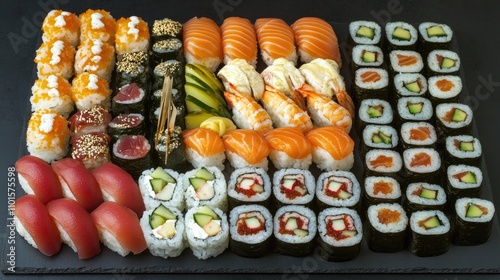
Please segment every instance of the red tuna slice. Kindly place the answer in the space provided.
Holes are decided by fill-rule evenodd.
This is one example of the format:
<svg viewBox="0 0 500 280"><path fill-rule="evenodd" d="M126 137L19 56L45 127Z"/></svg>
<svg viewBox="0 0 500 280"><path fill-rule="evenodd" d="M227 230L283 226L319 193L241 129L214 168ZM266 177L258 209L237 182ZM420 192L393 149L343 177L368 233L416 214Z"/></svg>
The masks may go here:
<svg viewBox="0 0 500 280"><path fill-rule="evenodd" d="M121 114L117 116L109 123L109 127L114 128L122 128L120 127L130 128L139 126L144 120L144 117L139 114L131 113L129 114Z"/></svg>
<svg viewBox="0 0 500 280"><path fill-rule="evenodd" d="M141 158L147 155L151 147L148 141L144 136L140 135L128 135L120 138L113 146L113 151L114 155L126 159L134 159Z"/></svg>
<svg viewBox="0 0 500 280"><path fill-rule="evenodd" d="M60 251L61 245L61 239L58 228L49 213L46 206L34 195L24 195L16 200L15 207L15 215L18 221L16 224L16 228L20 235L24 237L32 245L45 255L50 256L54 255ZM29 241L30 236L34 244Z"/></svg>
<svg viewBox="0 0 500 280"><path fill-rule="evenodd" d="M59 160L52 163L52 167L54 171L59 177L63 192L63 197L71 198L77 201L83 208L89 212L93 210L103 202L101 192L98 183L90 171L86 169L84 165L78 160L70 158L65 158L60 160Z"/></svg>
<svg viewBox="0 0 500 280"><path fill-rule="evenodd" d="M91 213L91 215L98 230L102 241L107 247L121 255L126 256L131 252L135 254L139 254L145 250L147 246L137 215L131 210L114 202L107 201L103 203ZM114 244L115 240L118 244Z"/></svg>
<svg viewBox="0 0 500 280"><path fill-rule="evenodd" d="M131 175L118 166L110 162L108 162L92 170L92 172L100 187L103 194L103 199L106 201L113 201L134 211L138 217L141 217L145 208L139 187Z"/></svg>
<svg viewBox="0 0 500 280"><path fill-rule="evenodd" d="M144 91L135 83L131 83L126 85L121 88L120 89L113 99L115 102L124 103L140 100L142 99L144 95Z"/></svg>
<svg viewBox="0 0 500 280"><path fill-rule="evenodd" d="M80 133L82 134L94 132L101 132L105 133L107 128L108 123L112 120L112 117L104 106L100 105L96 105L91 108L76 112L69 120L70 126L70 130L74 133Z"/></svg>
<svg viewBox="0 0 500 280"><path fill-rule="evenodd" d="M18 174L19 181L24 191L29 194L33 194L44 204L48 203L49 201L63 197L61 186L57 175L49 164L43 160L37 157L29 155L25 155L16 161L15 168Z"/></svg>
<svg viewBox="0 0 500 280"><path fill-rule="evenodd" d="M63 241L71 247L74 251L78 253L79 259L88 259L98 255L101 251L100 241L97 229L90 214L75 201L67 198L62 198L60 199L54 200L47 204L48 211L54 220L60 231ZM66 233L70 240L64 240L63 230Z"/></svg>

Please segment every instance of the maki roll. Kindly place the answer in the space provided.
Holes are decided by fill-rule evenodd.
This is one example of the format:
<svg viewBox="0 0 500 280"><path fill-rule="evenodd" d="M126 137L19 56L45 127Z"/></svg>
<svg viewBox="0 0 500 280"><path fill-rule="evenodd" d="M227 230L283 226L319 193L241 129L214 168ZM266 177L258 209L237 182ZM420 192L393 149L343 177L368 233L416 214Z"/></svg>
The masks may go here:
<svg viewBox="0 0 500 280"><path fill-rule="evenodd" d="M358 114L359 118L358 123L358 128L359 132L363 131L367 124L388 125L392 124L393 118L393 111L391 105L386 101L378 99L366 99L361 101L359 108Z"/></svg>
<svg viewBox="0 0 500 280"><path fill-rule="evenodd" d="M400 203L402 194L401 189L399 182L394 179L390 177L374 176L370 176L365 178L364 187L364 205L363 210L366 211L369 206L378 204L383 203Z"/></svg>
<svg viewBox="0 0 500 280"><path fill-rule="evenodd" d="M276 206L277 208L282 206L291 204L296 205L303 205L310 208L313 202L315 191L315 178L309 170L295 169L291 168L289 169L282 169L275 172L273 176L273 186L272 191L276 200Z"/></svg>
<svg viewBox="0 0 500 280"><path fill-rule="evenodd" d="M349 24L349 42L356 45L360 44L367 45L380 45L380 41L382 32L380 25L373 21L365 21L361 20L359 21L354 21Z"/></svg>
<svg viewBox="0 0 500 280"><path fill-rule="evenodd" d="M390 126L386 125L367 125L363 131L362 136L360 155L363 159L368 151L375 149L382 149L397 150L399 139L398 134L394 128Z"/></svg>
<svg viewBox="0 0 500 280"><path fill-rule="evenodd" d="M444 103L437 105L435 109L436 113L436 127L439 135L445 135L449 136L454 135L470 134L472 127L472 121L473 113L470 107L467 105L459 103Z"/></svg>
<svg viewBox="0 0 500 280"><path fill-rule="evenodd" d="M75 54L75 50L73 46L61 40L50 40L52 41L43 42L36 52L36 55L34 61L37 65L37 71L38 78L46 77L52 75L60 74L66 79L70 79L73 75L73 67Z"/></svg>
<svg viewBox="0 0 500 280"><path fill-rule="evenodd" d="M225 251L229 243L229 227L226 214L219 209L204 205L189 209L185 215L185 227L186 233L185 235L190 248L197 259L206 259L217 256Z"/></svg>
<svg viewBox="0 0 500 280"><path fill-rule="evenodd" d="M437 141L437 134L435 129L433 125L429 123L425 122L406 122L401 125L401 137L402 149L417 148L417 147L424 148L434 148L435 144Z"/></svg>
<svg viewBox="0 0 500 280"><path fill-rule="evenodd" d="M403 97L398 100L397 104L398 116L397 114L398 122L401 123L411 121L421 121L432 122L433 120L434 109L432 103L428 99L421 97Z"/></svg>
<svg viewBox="0 0 500 280"><path fill-rule="evenodd" d="M321 257L328 261L336 261L334 262L348 261L356 258L360 251L361 243L363 236L363 227L361 219L356 211L348 208L328 208L319 213L318 218L318 230L319 236L318 240L320 245L319 254Z"/></svg>
<svg viewBox="0 0 500 280"><path fill-rule="evenodd" d="M401 171L403 163L401 156L398 152L390 150L378 149L374 149L367 152L365 158L365 166L364 170L365 174L365 177L370 176L388 176L393 178L397 178L397 174Z"/></svg>
<svg viewBox="0 0 500 280"><path fill-rule="evenodd" d="M185 170L189 168L189 165L186 156L186 146L182 139L182 130L180 126L174 126L174 128L166 132L161 135L158 143L155 147L156 160L159 165L165 168L180 170ZM167 160L165 163L165 158L167 155ZM167 139L169 140L168 145L167 144Z"/></svg>
<svg viewBox="0 0 500 280"><path fill-rule="evenodd" d="M180 89L172 88L172 101L176 106L183 105L185 106L185 93L184 89ZM150 107L153 108L159 108L160 106L162 91L162 89L158 89L154 91L150 97Z"/></svg>
<svg viewBox="0 0 500 280"><path fill-rule="evenodd" d="M421 72L424 66L423 60L421 56L418 52L414 51L402 50L394 50L389 53L390 69L393 74L400 73L417 73Z"/></svg>
<svg viewBox="0 0 500 280"><path fill-rule="evenodd" d="M439 75L458 75L460 67L460 59L457 53L452 51L446 50L432 50L427 57L427 71L428 75L432 76Z"/></svg>
<svg viewBox="0 0 500 280"><path fill-rule="evenodd" d="M452 203L449 205L453 205L457 199L464 197L469 197L476 198L480 197L482 189L483 174L479 168L473 166L463 165L450 165L447 169L447 177L446 192L448 196L448 200Z"/></svg>
<svg viewBox="0 0 500 280"><path fill-rule="evenodd" d="M145 52L136 52L134 53L126 53L121 56L119 61L116 64L116 74L117 80L116 85L118 88L123 86L127 84L136 83L142 88L146 88L149 84L149 55Z"/></svg>
<svg viewBox="0 0 500 280"><path fill-rule="evenodd" d="M151 49L153 62L155 65L159 64L164 61L173 60L182 61L184 58L182 41L176 38L170 38L168 39L156 41L153 45Z"/></svg>
<svg viewBox="0 0 500 280"><path fill-rule="evenodd" d="M182 25L181 23L168 18L159 20L155 20L151 32L151 36L155 42L158 41L167 39L172 38L182 39Z"/></svg>
<svg viewBox="0 0 500 280"><path fill-rule="evenodd" d="M102 105L106 108L110 108L110 96L112 92L109 86L109 83L104 79L95 74L84 72L77 75L72 81L71 94L72 92L72 98L75 103L77 110L83 110L88 109L98 104Z"/></svg>
<svg viewBox="0 0 500 280"><path fill-rule="evenodd" d="M408 175L407 182L421 182L423 181L431 183L440 183L441 159L439 153L435 149L429 148L412 148L406 149L403 153L403 157L406 174Z"/></svg>
<svg viewBox="0 0 500 280"><path fill-rule="evenodd" d="M389 52L396 49L407 50L415 50L418 37L418 33L416 29L411 24L404 22L388 22L385 27L386 35L386 45Z"/></svg>
<svg viewBox="0 0 500 280"><path fill-rule="evenodd" d="M441 76L433 76L428 79L428 84L429 88L428 95L429 100L435 105L443 103L457 102L460 94L462 90L462 82L460 76L446 75Z"/></svg>
<svg viewBox="0 0 500 280"><path fill-rule="evenodd" d="M106 133L108 124L112 120L112 116L109 114L108 109L101 105L95 105L87 109L79 111L72 115L69 120L70 127L70 131L74 134L85 134L95 132L99 132Z"/></svg>
<svg viewBox="0 0 500 280"><path fill-rule="evenodd" d="M146 135L146 129L145 120L143 115L134 113L128 114L119 114L108 123L108 133L112 138L114 142L124 135Z"/></svg>
<svg viewBox="0 0 500 280"><path fill-rule="evenodd" d="M343 207L358 210L361 192L359 183L356 177L353 173L346 171L329 171L321 174L318 178L316 185L316 203L319 212L331 207Z"/></svg>
<svg viewBox="0 0 500 280"><path fill-rule="evenodd" d="M162 89L164 82L164 77L168 75L172 77L173 81L173 88L180 90L184 87L184 67L183 63L177 60L167 60L159 64L154 68L153 73L154 80L152 84L152 90Z"/></svg>
<svg viewBox="0 0 500 280"><path fill-rule="evenodd" d="M367 211L368 221L368 229L366 235L369 249L374 252L392 253L401 251L406 248L408 219L407 215L402 206L396 203L382 203L380 204L370 206Z"/></svg>
<svg viewBox="0 0 500 280"><path fill-rule="evenodd" d="M403 97L423 96L427 91L428 87L426 78L422 74L416 73L399 73L394 76L393 83L393 91L395 95L395 100L399 99Z"/></svg>
<svg viewBox="0 0 500 280"><path fill-rule="evenodd" d="M120 18L116 23L116 29L115 42L117 56L126 53L143 52L147 52L149 48L149 40L150 36L148 24L138 16L132 16L128 18Z"/></svg>
<svg viewBox="0 0 500 280"><path fill-rule="evenodd" d="M276 241L274 251L279 254L294 256L304 256L310 254L314 248L314 237L316 236L317 228L316 217L313 211L306 207L302 206L289 205L282 207L277 210L273 220L274 224L274 234Z"/></svg>
<svg viewBox="0 0 500 280"><path fill-rule="evenodd" d="M184 104L174 104L177 113L176 116L174 126L179 127L184 130L186 127L185 123L186 107ZM160 118L160 107L157 107L157 108L151 111L150 118L150 123L153 127L157 127L158 126L158 122Z"/></svg>
<svg viewBox="0 0 500 280"><path fill-rule="evenodd" d="M438 185L420 182L409 184L406 190L406 198L404 202L403 207L410 216L414 212L424 210L436 210L445 211L446 201L447 203L447 197L445 191L442 187Z"/></svg>
<svg viewBox="0 0 500 280"><path fill-rule="evenodd" d="M228 186L228 194L229 208L232 209L238 206L248 204L255 204L267 207L271 207L271 182L268 174L264 169L256 167L247 167L243 168L236 168L231 174Z"/></svg>
<svg viewBox="0 0 500 280"><path fill-rule="evenodd" d="M175 171L170 169L165 169L161 167L154 168L143 171L138 181L139 187L145 206L147 210L153 209L161 204L167 207L172 207L178 209L179 211L183 211L185 207L184 195L185 191L183 184L182 175Z"/></svg>
<svg viewBox="0 0 500 280"><path fill-rule="evenodd" d="M97 39L91 40L82 43L78 48L75 59L75 70L76 74L86 72L93 73L104 79L109 83L111 79L111 76L115 66L115 51L114 47Z"/></svg>
<svg viewBox="0 0 500 280"><path fill-rule="evenodd" d="M202 167L190 171L184 174L182 180L185 187L185 198L187 209L203 205L207 205L214 208L218 208L224 211L226 211L228 207L227 198L227 187L224 175L217 167Z"/></svg>
<svg viewBox="0 0 500 280"><path fill-rule="evenodd" d="M363 68L356 69L354 76L355 76L355 90L354 88L355 95L355 99L360 102L366 99L381 99L386 100L388 97L388 90L389 80L387 71L385 69L377 68Z"/></svg>
<svg viewBox="0 0 500 280"><path fill-rule="evenodd" d="M264 206L258 205L241 205L243 206L238 206L231 210L230 215L230 234L229 247L232 252L240 256L247 257L261 257L271 250L273 240L272 236L273 230L273 218L270 212Z"/></svg>
<svg viewBox="0 0 500 280"><path fill-rule="evenodd" d="M435 210L428 210L426 211L418 211L413 213L410 218L410 225L411 231L409 245L410 252L419 257L428 257L441 255L447 252L449 248L450 230L450 222L443 212Z"/></svg>
<svg viewBox="0 0 500 280"><path fill-rule="evenodd" d="M139 221L150 253L154 256L162 257L166 259L170 257L176 257L180 255L187 246L187 243L184 239L185 231L184 218L182 214L178 209L160 204L156 207L157 208L146 210Z"/></svg>
<svg viewBox="0 0 500 280"><path fill-rule="evenodd" d="M479 140L471 135L460 135L456 136L448 136L446 139L446 146L445 161L447 165L454 164L462 164L475 166L479 166L481 162L482 148Z"/></svg>
<svg viewBox="0 0 500 280"><path fill-rule="evenodd" d="M79 41L80 31L80 23L77 15L66 11L58 10L51 10L47 15L43 21L42 26L42 32L43 30L42 38L43 42L51 41L56 40L62 40L74 47L78 46Z"/></svg>
<svg viewBox="0 0 500 280"><path fill-rule="evenodd" d="M463 246L470 246L479 245L487 242L491 234L493 222L493 217L496 209L491 201L475 198L459 198L455 204L455 210L456 214L452 222L452 238L451 240L453 244Z"/></svg>
<svg viewBox="0 0 500 280"><path fill-rule="evenodd" d="M110 161L110 138L107 134L100 132L92 132L87 134L78 134L73 136L71 140L72 146L71 157L83 163L86 168L91 169L95 168L109 161Z"/></svg>
<svg viewBox="0 0 500 280"><path fill-rule="evenodd" d="M138 179L142 172L142 171L150 168L152 164L151 153L151 146L147 138L141 135L125 135L117 140L113 145L112 150L112 161L130 174L131 174L134 179Z"/></svg>
<svg viewBox="0 0 500 280"><path fill-rule="evenodd" d="M362 67L376 67L374 68L382 67L384 60L384 55L382 51L378 46L368 45L358 45L353 48L352 52L351 65L352 70L356 70Z"/></svg>
<svg viewBox="0 0 500 280"><path fill-rule="evenodd" d="M424 52L429 52L435 49L449 49L453 35L453 31L448 25L439 23L429 22L424 22L419 25L418 29L420 34L420 44L422 45Z"/></svg>
<svg viewBox="0 0 500 280"><path fill-rule="evenodd" d="M66 118L67 118L74 109L74 103L71 98L71 86L67 80L60 75L50 75L49 77L37 79L31 89L32 93L30 98L31 108L33 112L40 109L52 109Z"/></svg>
<svg viewBox="0 0 500 280"><path fill-rule="evenodd" d="M135 113L143 115L146 113L146 93L144 88L140 88L138 84L134 83L124 85L118 89L118 93L112 98L111 107L114 115Z"/></svg>
<svg viewBox="0 0 500 280"><path fill-rule="evenodd" d="M104 10L95 10L89 9L83 13L79 15L80 25L80 42L84 42L87 40L99 39L109 44L113 45L115 41L116 24L115 20L110 13Z"/></svg>

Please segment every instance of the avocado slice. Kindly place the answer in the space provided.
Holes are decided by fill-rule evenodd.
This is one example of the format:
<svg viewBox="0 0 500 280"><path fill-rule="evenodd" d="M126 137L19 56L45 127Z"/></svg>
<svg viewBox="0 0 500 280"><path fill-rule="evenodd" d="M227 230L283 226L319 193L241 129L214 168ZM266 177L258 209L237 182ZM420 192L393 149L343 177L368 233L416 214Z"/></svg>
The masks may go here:
<svg viewBox="0 0 500 280"><path fill-rule="evenodd" d="M409 41L411 38L411 34L409 30L401 27L396 27L393 32L392 34L392 38L395 39L403 41Z"/></svg>
<svg viewBox="0 0 500 280"><path fill-rule="evenodd" d="M167 183L171 183L176 184L176 180L170 175L161 167L157 167L151 174L151 177L155 179L161 179L167 182Z"/></svg>
<svg viewBox="0 0 500 280"><path fill-rule="evenodd" d="M162 217L166 220L177 220L177 218L169 209L164 206L160 204L152 213L152 214L157 215Z"/></svg>
<svg viewBox="0 0 500 280"><path fill-rule="evenodd" d="M153 213L149 218L149 223L152 229L154 229L162 225L166 222L166 219L163 217L159 215L157 215Z"/></svg>
<svg viewBox="0 0 500 280"><path fill-rule="evenodd" d="M467 208L466 215L464 216L471 218L478 218L482 216L484 214L480 207L472 203L470 203Z"/></svg>
<svg viewBox="0 0 500 280"><path fill-rule="evenodd" d="M193 187L195 191L196 191L201 188L202 185L207 182L205 179L195 177L193 178L189 178L190 183Z"/></svg>
<svg viewBox="0 0 500 280"><path fill-rule="evenodd" d="M384 144L391 144L392 140L391 135L387 135L382 132L380 132L379 135L381 139Z"/></svg>
<svg viewBox="0 0 500 280"><path fill-rule="evenodd" d="M433 190L425 188L423 188L419 196L423 198L432 199L436 199L437 197L437 190Z"/></svg>
<svg viewBox="0 0 500 280"><path fill-rule="evenodd" d="M380 106L369 106L367 113L368 113L369 117L373 118L377 118L382 116L383 112L383 108Z"/></svg>
<svg viewBox="0 0 500 280"><path fill-rule="evenodd" d="M448 58L444 57L441 63L441 69L448 69L454 66L455 66L455 60Z"/></svg>
<svg viewBox="0 0 500 280"><path fill-rule="evenodd" d="M423 221L423 226L427 229L431 229L437 227L441 225L441 222L437 216L434 216L427 219L428 220Z"/></svg>
<svg viewBox="0 0 500 280"><path fill-rule="evenodd" d="M428 38L429 37L442 37L447 35L442 26L436 25L434 26L428 27L426 31L427 31Z"/></svg>
<svg viewBox="0 0 500 280"><path fill-rule="evenodd" d="M460 146L459 146L461 151L471 152L474 151L474 143L473 141L469 142L462 141L461 143L460 141Z"/></svg>
<svg viewBox="0 0 500 280"><path fill-rule="evenodd" d="M404 84L404 86L407 90L411 92L418 93L421 91L420 85L419 85L418 81L416 81L406 84Z"/></svg>
<svg viewBox="0 0 500 280"><path fill-rule="evenodd" d="M208 206L205 205L199 208L197 212L198 214L202 214L210 216L214 219L216 220L220 220L219 216Z"/></svg>
<svg viewBox="0 0 500 280"><path fill-rule="evenodd" d="M452 120L454 122L461 122L465 121L467 117L467 113L460 109L456 108L455 109L453 113Z"/></svg>
<svg viewBox="0 0 500 280"><path fill-rule="evenodd" d="M382 141L382 140L379 134L374 134L372 137L372 143L381 143Z"/></svg>
<svg viewBox="0 0 500 280"><path fill-rule="evenodd" d="M195 213L193 216L195 222L201 227L203 227L211 221L213 220L213 218L212 216L199 213Z"/></svg>
<svg viewBox="0 0 500 280"><path fill-rule="evenodd" d="M466 183L475 184L477 181L475 174L472 172L469 171L467 172L459 178L460 181L464 183Z"/></svg>
<svg viewBox="0 0 500 280"><path fill-rule="evenodd" d="M376 62L377 58L377 53L375 52L368 51L364 51L362 56L363 62L367 63L371 63Z"/></svg>
<svg viewBox="0 0 500 280"><path fill-rule="evenodd" d="M365 26L360 26L356 33L356 37L363 37L371 39L373 39L375 35L375 30L372 28Z"/></svg>
<svg viewBox="0 0 500 280"><path fill-rule="evenodd" d="M341 199L348 199L352 197L352 194L343 190L340 190L338 194L338 198Z"/></svg>
<svg viewBox="0 0 500 280"><path fill-rule="evenodd" d="M420 113L423 109L424 104L420 102L418 103L408 103L408 109L411 114L416 114Z"/></svg>
<svg viewBox="0 0 500 280"><path fill-rule="evenodd" d="M195 173L195 177L203 179L207 181L210 181L215 180L215 175L206 169L207 168L202 167L200 170Z"/></svg>
<svg viewBox="0 0 500 280"><path fill-rule="evenodd" d="M150 179L150 184L153 189L153 190L155 193L156 194L160 192L161 192L162 189L168 184L165 180L161 179Z"/></svg>

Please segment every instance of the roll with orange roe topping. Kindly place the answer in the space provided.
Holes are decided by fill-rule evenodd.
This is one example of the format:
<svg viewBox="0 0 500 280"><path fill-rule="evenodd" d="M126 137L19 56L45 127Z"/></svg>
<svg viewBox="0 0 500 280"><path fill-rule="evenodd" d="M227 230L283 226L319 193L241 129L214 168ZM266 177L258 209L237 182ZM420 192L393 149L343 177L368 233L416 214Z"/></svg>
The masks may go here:
<svg viewBox="0 0 500 280"><path fill-rule="evenodd" d="M89 39L99 39L112 45L114 44L116 28L116 22L110 13L104 10L94 10L90 9L79 15L80 25L80 41L83 42Z"/></svg>
<svg viewBox="0 0 500 280"><path fill-rule="evenodd" d="M75 70L76 74L87 72L95 74L102 78L106 79L109 84L111 77L113 69L114 71L115 61L115 50L113 46L98 39L88 40L82 43L78 48L75 59Z"/></svg>
<svg viewBox="0 0 500 280"><path fill-rule="evenodd" d="M35 111L39 109L52 109L67 118L74 108L74 104L71 98L71 85L65 78L60 75L50 75L49 77L37 79L32 87L32 95L30 99L32 111Z"/></svg>
<svg viewBox="0 0 500 280"><path fill-rule="evenodd" d="M136 16L132 16L128 18L120 18L117 22L117 27L115 39L115 45L117 54L120 55L126 53L138 52L143 51L148 51L150 35L149 28L147 22Z"/></svg>
<svg viewBox="0 0 500 280"><path fill-rule="evenodd" d="M109 109L110 103L110 98L111 90L108 83L105 79L101 78L95 74L85 72L80 74L79 74L73 79L72 84L72 98L78 110L82 110L87 109L95 105L100 104Z"/></svg>
<svg viewBox="0 0 500 280"><path fill-rule="evenodd" d="M47 15L42 24L42 30L43 32L42 39L44 42L54 40L61 40L75 47L79 44L80 28L80 22L77 15L66 11L58 10L51 10Z"/></svg>
<svg viewBox="0 0 500 280"><path fill-rule="evenodd" d="M75 54L75 50L73 46L61 40L53 40L42 43L36 52L36 55L34 61L37 65L38 77L46 77L55 74L61 74L64 78L68 79L72 77L74 71L73 67Z"/></svg>

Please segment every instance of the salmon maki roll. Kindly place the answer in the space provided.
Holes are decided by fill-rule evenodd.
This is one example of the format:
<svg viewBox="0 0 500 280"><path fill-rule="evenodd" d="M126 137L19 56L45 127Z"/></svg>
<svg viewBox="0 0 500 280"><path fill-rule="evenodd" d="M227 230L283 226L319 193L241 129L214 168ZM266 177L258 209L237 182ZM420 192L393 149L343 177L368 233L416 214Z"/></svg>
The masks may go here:
<svg viewBox="0 0 500 280"><path fill-rule="evenodd" d="M254 24L262 57L264 61L267 65L272 65L274 60L278 58L285 58L296 65L298 56L296 50L293 30L284 20L276 18L261 18L256 20L255 24Z"/></svg>
<svg viewBox="0 0 500 280"><path fill-rule="evenodd" d="M286 127L270 130L264 135L271 148L269 156L274 165L277 169L292 168L308 169L312 161L312 154L311 156L312 146L310 141L306 138L301 130L297 128Z"/></svg>
<svg viewBox="0 0 500 280"><path fill-rule="evenodd" d="M226 64L231 60L238 58L244 59L248 63L255 67L257 62L257 38L255 30L251 22L247 18L234 17L230 17L225 19L221 26L223 51L224 57L224 63Z"/></svg>
<svg viewBox="0 0 500 280"><path fill-rule="evenodd" d="M352 168L354 161L354 157L353 153L354 149L354 141L344 129L340 127L330 126L313 129L306 134L307 139L312 143L312 155L313 161L320 169L328 171L337 170L343 170L347 171Z"/></svg>
<svg viewBox="0 0 500 280"><path fill-rule="evenodd" d="M196 128L194 129L183 131L183 140L186 146L186 158L195 168L211 166L215 166L222 170L224 169L225 149L222 139L217 133L209 129L203 128Z"/></svg>
<svg viewBox="0 0 500 280"><path fill-rule="evenodd" d="M204 65L214 73L223 59L222 42L222 35L219 26L211 19L204 17L199 18L195 17L187 21L183 26L183 41L185 57L187 63L192 64L196 63Z"/></svg>
<svg viewBox="0 0 500 280"><path fill-rule="evenodd" d="M303 17L294 22L291 26L295 37L295 41L298 46L298 51L302 62L307 63L316 58L330 59L334 60L341 68L342 64L337 37L331 25L324 20L316 17Z"/></svg>
<svg viewBox="0 0 500 280"><path fill-rule="evenodd" d="M226 149L226 155L234 168L253 167L260 167L267 170L268 166L268 162L267 157L271 150L269 145L264 137L257 131L246 129L238 129L227 132L222 138L224 144Z"/></svg>

